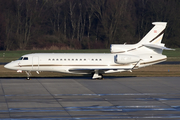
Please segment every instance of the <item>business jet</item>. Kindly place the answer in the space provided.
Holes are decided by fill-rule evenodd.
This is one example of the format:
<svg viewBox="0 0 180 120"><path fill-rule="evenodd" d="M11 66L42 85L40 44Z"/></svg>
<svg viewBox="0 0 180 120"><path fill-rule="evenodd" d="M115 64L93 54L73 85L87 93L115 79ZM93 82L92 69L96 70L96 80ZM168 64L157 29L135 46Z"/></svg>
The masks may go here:
<svg viewBox="0 0 180 120"><path fill-rule="evenodd" d="M58 72L78 74L92 74L92 79L101 79L103 78L103 74L107 73L111 73L127 71L132 71L132 70L162 62L166 60L168 56L162 55L162 51L165 50L172 50L174 49L167 48L166 49L165 44L161 43L167 23L165 22L153 22L154 27L137 43L135 44L111 44L111 53L55 53L40 53L28 54L24 55L17 60L9 63L4 66L5 68L13 70L17 70L17 72L21 72L24 71L27 75L27 79L29 80L31 75L31 71L35 71L39 74L42 71L47 71Z"/></svg>

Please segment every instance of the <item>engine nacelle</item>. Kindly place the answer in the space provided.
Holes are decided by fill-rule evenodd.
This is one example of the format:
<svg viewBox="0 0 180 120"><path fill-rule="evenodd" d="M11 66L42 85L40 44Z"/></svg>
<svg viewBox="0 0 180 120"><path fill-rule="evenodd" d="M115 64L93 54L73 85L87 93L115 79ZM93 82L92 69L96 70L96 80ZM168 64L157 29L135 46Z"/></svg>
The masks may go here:
<svg viewBox="0 0 180 120"><path fill-rule="evenodd" d="M127 51L127 50L131 50L136 48L136 46L132 44L133 45L119 44L111 44L111 45L110 49L111 53L123 53Z"/></svg>
<svg viewBox="0 0 180 120"><path fill-rule="evenodd" d="M126 51L123 49L122 48L123 45L115 44L111 44L111 45L110 49L111 53L118 53L116 52L122 53Z"/></svg>
<svg viewBox="0 0 180 120"><path fill-rule="evenodd" d="M140 59L138 56L132 55L119 54L115 56L115 63L122 64L126 64L138 62Z"/></svg>

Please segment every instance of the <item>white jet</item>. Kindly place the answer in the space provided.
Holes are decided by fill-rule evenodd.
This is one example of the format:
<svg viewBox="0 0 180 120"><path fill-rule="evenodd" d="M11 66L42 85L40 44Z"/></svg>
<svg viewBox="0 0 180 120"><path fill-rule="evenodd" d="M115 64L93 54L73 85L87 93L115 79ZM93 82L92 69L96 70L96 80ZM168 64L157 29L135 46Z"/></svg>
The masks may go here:
<svg viewBox="0 0 180 120"><path fill-rule="evenodd" d="M128 44L112 44L111 47L111 53L55 53L37 53L24 55L19 59L15 61L13 61L9 63L4 66L5 68L13 70L17 70L17 72L20 72L25 71L27 75L28 80L31 75L31 71L36 71L39 75L39 72L44 71L61 72L65 73L82 74L92 74L92 78L95 79L102 79L103 77L102 73L103 74L107 73L111 73L127 71L132 71L132 70L162 62L166 60L168 58L164 55L162 55L162 51L165 49L166 50L173 50L165 47L165 44L161 43L164 33L167 22L154 22L151 24L155 25L142 39L139 43L127 45Z"/></svg>

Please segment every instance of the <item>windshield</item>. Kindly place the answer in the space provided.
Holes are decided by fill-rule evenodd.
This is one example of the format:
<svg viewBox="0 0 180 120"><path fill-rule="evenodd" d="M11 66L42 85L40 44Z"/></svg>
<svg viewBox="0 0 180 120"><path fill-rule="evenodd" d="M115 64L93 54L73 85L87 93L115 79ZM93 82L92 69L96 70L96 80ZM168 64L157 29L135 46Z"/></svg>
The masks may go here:
<svg viewBox="0 0 180 120"><path fill-rule="evenodd" d="M17 60L22 60L24 58L22 57L21 57Z"/></svg>

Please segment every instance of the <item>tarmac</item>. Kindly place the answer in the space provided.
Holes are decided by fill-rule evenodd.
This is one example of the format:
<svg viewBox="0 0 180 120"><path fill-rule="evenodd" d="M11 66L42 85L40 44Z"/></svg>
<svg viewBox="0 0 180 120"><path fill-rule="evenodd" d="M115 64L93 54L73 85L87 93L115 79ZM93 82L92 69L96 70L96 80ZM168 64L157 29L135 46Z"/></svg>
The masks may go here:
<svg viewBox="0 0 180 120"><path fill-rule="evenodd" d="M92 120L110 120L115 119L132 120L153 119L180 119L180 77L107 77L103 80L91 80L90 78L80 77L70 78L32 78L32 80L25 80L25 78L0 78L0 119L6 119L4 120L13 119L46 120L62 119L63 120L85 120L83 119Z"/></svg>

